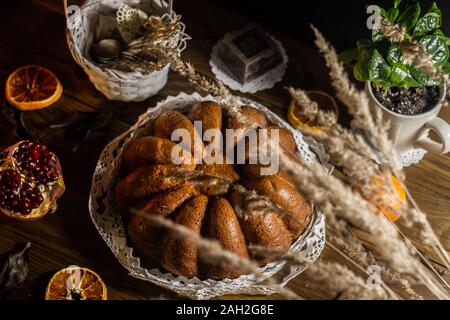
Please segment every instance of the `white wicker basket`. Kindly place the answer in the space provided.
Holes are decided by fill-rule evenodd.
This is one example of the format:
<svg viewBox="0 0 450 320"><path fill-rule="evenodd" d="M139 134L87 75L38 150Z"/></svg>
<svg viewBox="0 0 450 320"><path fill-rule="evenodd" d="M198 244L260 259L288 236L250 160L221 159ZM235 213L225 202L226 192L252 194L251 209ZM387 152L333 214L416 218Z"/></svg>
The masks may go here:
<svg viewBox="0 0 450 320"><path fill-rule="evenodd" d="M147 74L143 74L139 72L126 72L110 69L102 69L88 59L88 53L93 40L93 31L96 25L98 17L100 13L110 13L115 11L124 3L139 9L147 13L159 14L168 13L168 6L166 2L162 0L87 0L81 7L73 6L68 6L67 0L64 0L65 11L67 22L67 28L66 33L68 45L74 59L83 69L96 88L106 96L109 100L132 101L142 101L158 93L166 85L170 64L166 65L163 69Z"/></svg>
<svg viewBox="0 0 450 320"><path fill-rule="evenodd" d="M218 296L229 294L239 294L270 295L278 292L292 279L309 267L320 255L325 245L325 217L316 206L313 216L307 229L294 243L290 249L305 258L305 263L298 265L291 265L283 261L272 262L260 268L259 272L263 275L260 279L253 274L243 275L235 279L223 279L219 281L210 279L204 280L197 278L189 279L156 269L146 269L127 242L125 227L121 216L116 208L114 198L114 192L118 177L122 152L135 139L148 133L150 123L160 114L167 111L175 111L185 112L194 104L200 101L215 101L223 105L223 100L210 96L204 97L197 93L188 94L182 92L175 96L170 96L153 107L148 109L129 130L109 143L101 154L93 176L89 204L89 209L92 221L104 240L120 263L126 268L131 276L153 283L194 299L208 299ZM327 163L326 157L321 148L314 140L310 140L310 144L305 142L301 133L293 129L290 125L264 106L244 98L239 98L241 105L250 105L264 112L272 123L287 129L292 133L297 145L299 155L309 162L318 161L331 171L332 167ZM268 277L273 277L280 283L276 285L270 285L264 282Z"/></svg>

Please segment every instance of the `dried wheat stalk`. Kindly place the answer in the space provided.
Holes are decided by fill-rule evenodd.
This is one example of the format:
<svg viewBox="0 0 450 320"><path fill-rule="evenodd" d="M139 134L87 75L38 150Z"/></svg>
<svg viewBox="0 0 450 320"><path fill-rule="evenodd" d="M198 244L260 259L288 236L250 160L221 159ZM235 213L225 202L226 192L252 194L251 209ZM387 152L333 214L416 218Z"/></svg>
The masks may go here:
<svg viewBox="0 0 450 320"><path fill-rule="evenodd" d="M342 167L343 171L347 176L349 183L363 194L366 199L372 199L372 202L381 204L388 210L392 212L396 212L400 215L408 208L406 203L400 204L400 200L394 196L396 193L394 185L391 182L391 173L388 167L381 168L373 159L376 153L371 147L369 147L366 141L360 134L356 134L345 128L335 121L329 121L329 113L317 108L311 108L312 115L323 130L321 131L315 131L305 130L305 134L314 136L322 145L327 153L330 157L330 163ZM298 104L302 104L305 109L314 104L303 90L290 88L289 89L291 96ZM374 185L374 178L380 181L379 185ZM399 208L391 208L395 203Z"/></svg>
<svg viewBox="0 0 450 320"><path fill-rule="evenodd" d="M201 252L203 258L206 258L209 263L215 263L220 264L224 262L235 268L244 270L245 272L254 274L258 278L263 278L264 276L260 271L257 263L248 259L239 256L230 251L224 249L218 241L205 238L188 228L180 224L173 222L169 219L156 215L148 214L144 216L148 221L161 228L171 231L171 235L179 239L186 240L196 245ZM281 288L280 292L287 298L292 299L302 299L299 295L286 288ZM270 285L277 286L278 284L275 279L271 278L266 279ZM139 213L139 210L131 209L132 214Z"/></svg>
<svg viewBox="0 0 450 320"><path fill-rule="evenodd" d="M388 136L389 123L383 120L381 111L377 108L370 108L369 100L365 92L358 90L349 79L344 67L340 61L335 50L327 41L323 36L318 29L311 25L316 37L315 43L323 55L327 65L330 70L330 77L338 98L346 105L347 109L352 116L355 126L368 133L367 138L374 147L379 150L384 157L385 163L388 164L392 171L400 180L404 181L404 175L401 169L396 153Z"/></svg>
<svg viewBox="0 0 450 320"><path fill-rule="evenodd" d="M336 263L324 263L320 261L306 269L307 276L313 281L320 283L324 288L328 288L332 292L336 292L341 299L383 299L387 298L386 292L380 288L372 288L367 286L364 280L345 267ZM221 263L226 262L235 268L242 269L249 273L253 273L258 277L262 276L256 263L245 258L240 257L229 251L224 249L217 241L204 238L191 230L166 218L150 214L145 217L160 227L170 230L171 234L177 238L187 240L197 246L202 253L202 257L207 258L208 262L217 263ZM279 255L280 258L301 265L307 263L307 260L299 254L293 251L281 252L277 249L265 247L251 246L249 248L268 255L273 256ZM303 299L287 288L281 288L280 292L287 298L292 299ZM272 278L266 279L270 285L278 285L277 281Z"/></svg>
<svg viewBox="0 0 450 320"><path fill-rule="evenodd" d="M324 54L325 58L330 69L330 73L334 87L341 93L339 96L347 100L346 105L357 121L359 117L362 126L358 125L356 126L363 128L366 122L366 128L370 135L372 144L376 146L386 155L393 172L403 183L404 175L400 169L395 151L387 135L387 128L382 123L381 116L377 108L374 117L374 122L367 118L370 113L368 106L367 98L363 92L358 92L349 81L344 69L337 59L337 55L333 47L329 44L318 30L312 27L316 35L316 44ZM435 245L440 256L448 265L450 260L448 255L435 235L434 235ZM355 116L353 111L355 105L361 107L359 116ZM430 232L434 234L429 223L422 226ZM375 130L377 126L381 127L379 131ZM425 220L427 220L424 214L422 213ZM423 63L426 64L426 58ZM420 60L420 57L415 60ZM414 206L418 209L416 205Z"/></svg>
<svg viewBox="0 0 450 320"><path fill-rule="evenodd" d="M360 227L370 233L380 255L387 260L388 265L397 272L408 274L425 284L436 297L447 300L448 295L418 260L411 248L407 247L400 237L396 229L385 219L376 215L376 210L372 204L357 195L340 180L331 176L318 164L311 165L299 162L289 163L290 158L281 155L282 162L286 170L292 177L308 199L319 205L330 218L337 230L344 235L349 224ZM386 155L387 162L398 177L402 177L402 173L399 169L396 156L391 144L386 134L387 124L382 122L381 113L370 110L367 97L351 84L342 66L338 61L335 51L326 41L317 29L313 28L317 37L317 44L323 53L330 68L333 84L338 93L339 98L345 103L354 117L358 127L363 128L370 134L371 143ZM224 92L217 85L198 76L190 65L178 62L173 69L186 77L199 90L223 97L229 101L236 101L230 94L228 90ZM236 103L231 103L232 112L238 116L242 117Z"/></svg>
<svg viewBox="0 0 450 320"><path fill-rule="evenodd" d="M301 113L309 123L318 123L323 122L330 123L334 122L335 124L337 121L336 115L330 112L326 113L320 110L318 104L314 101L310 100L306 92L289 87L288 90L291 95L295 101L297 106L300 108ZM318 119L319 116L323 118L323 117L327 117L327 119Z"/></svg>
<svg viewBox="0 0 450 320"><path fill-rule="evenodd" d="M366 178L375 176L378 172L378 165L375 164L372 159L374 153L373 149L368 146L361 135L356 135L338 124L334 114L319 109L316 102L312 101L308 96L305 91L299 89L289 88L289 92L292 98L307 111L318 126L324 130L320 131L311 131L306 129L303 133L307 135L312 135L324 146L325 150L330 157L330 162L343 167L345 173L351 178L353 178L354 185L364 185L370 182Z"/></svg>
<svg viewBox="0 0 450 320"><path fill-rule="evenodd" d="M381 32L390 42L398 45L405 59L405 63L409 65L413 64L419 70L424 72L434 79L442 76L441 70L434 65L432 58L425 47L413 39L409 38L405 39L406 30L401 26L391 23L385 19L381 18L380 21Z"/></svg>
<svg viewBox="0 0 450 320"><path fill-rule="evenodd" d="M408 279L403 278L400 274L389 269L384 266L375 259L363 246L356 238L353 242L345 241L341 238L333 235L328 235L327 239L336 246L338 247L337 250L341 249L347 257L359 267L363 267L367 270L368 267L372 265L376 265L380 267L383 278L387 281L396 283L400 284L404 294L406 295L408 299L417 300L423 300L423 297L413 290L410 283Z"/></svg>
<svg viewBox="0 0 450 320"><path fill-rule="evenodd" d="M387 20L381 17L380 22L380 29L383 34L387 39L393 43L399 43L405 40L406 31L407 31L404 27L396 24L392 24Z"/></svg>
<svg viewBox="0 0 450 320"><path fill-rule="evenodd" d="M211 80L197 73L194 68L189 62L185 62L176 55L171 55L170 58L171 68L182 76L189 80L194 87L205 93L210 94L214 96L220 96L230 100L230 101L234 100L233 96L223 83Z"/></svg>
<svg viewBox="0 0 450 320"><path fill-rule="evenodd" d="M423 281L437 297L444 299L449 296L439 287L435 280L423 266L412 251L410 247L406 246L396 229L392 226L388 220L383 217L378 216L375 209L372 204L363 199L356 194L337 178L329 175L322 166L316 163L310 164L298 157L299 162L292 161L292 157L280 156L282 168L293 178L299 188L307 197L310 200L321 207L322 211L328 215L336 215L344 220L373 235L372 239L375 244L379 254L385 259L391 268L401 273L407 273L413 277L419 275L423 278L417 280Z"/></svg>
<svg viewBox="0 0 450 320"><path fill-rule="evenodd" d="M413 39L405 39L406 32L404 28L398 25L391 23L385 19L381 19L381 30L383 34L390 42L398 44L407 64L413 64L418 69L424 72L433 78L442 78L444 83L448 88L450 84L448 75L445 75L434 63L431 56L425 47ZM422 226L422 239L431 244L437 246L437 253L444 262L447 268L450 269L450 260L445 250L440 243L432 229L424 213L419 208L408 192L407 191L410 199L413 203L415 210L410 210L409 213L408 218ZM450 95L448 91L446 95Z"/></svg>
<svg viewBox="0 0 450 320"><path fill-rule="evenodd" d="M317 261L317 262L304 271L307 277L316 283L320 284L322 288L334 293L339 299L384 299L388 298L398 299L399 297L385 285L380 288L369 287L361 277L354 274L351 270L344 266L337 263ZM277 249L255 245L250 245L249 250L265 255L288 261L295 264L302 265L308 263L308 259L298 253L291 250L285 252Z"/></svg>

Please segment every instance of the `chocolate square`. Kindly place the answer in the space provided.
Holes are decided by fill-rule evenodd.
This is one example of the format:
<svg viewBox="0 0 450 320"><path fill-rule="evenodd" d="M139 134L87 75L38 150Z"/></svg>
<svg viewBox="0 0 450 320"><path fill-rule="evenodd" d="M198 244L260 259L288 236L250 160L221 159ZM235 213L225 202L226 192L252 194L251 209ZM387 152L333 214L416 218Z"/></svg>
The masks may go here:
<svg viewBox="0 0 450 320"><path fill-rule="evenodd" d="M269 35L258 25L252 24L237 32L227 35L220 43L218 52L218 56L225 64L234 78L242 84L248 83L271 70L283 62L283 57L277 45Z"/></svg>

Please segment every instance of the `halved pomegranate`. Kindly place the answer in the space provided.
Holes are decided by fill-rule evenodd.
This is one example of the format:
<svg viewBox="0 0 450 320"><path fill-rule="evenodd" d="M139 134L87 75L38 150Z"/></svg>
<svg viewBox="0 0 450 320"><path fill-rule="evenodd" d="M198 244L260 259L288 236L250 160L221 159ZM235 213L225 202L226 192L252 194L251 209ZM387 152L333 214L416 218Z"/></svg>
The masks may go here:
<svg viewBox="0 0 450 320"><path fill-rule="evenodd" d="M9 147L0 153L0 213L8 217L24 221L30 221L39 219L49 212L54 212L56 209L56 201L64 192L65 188L59 159L42 144L29 141L22 141Z"/></svg>

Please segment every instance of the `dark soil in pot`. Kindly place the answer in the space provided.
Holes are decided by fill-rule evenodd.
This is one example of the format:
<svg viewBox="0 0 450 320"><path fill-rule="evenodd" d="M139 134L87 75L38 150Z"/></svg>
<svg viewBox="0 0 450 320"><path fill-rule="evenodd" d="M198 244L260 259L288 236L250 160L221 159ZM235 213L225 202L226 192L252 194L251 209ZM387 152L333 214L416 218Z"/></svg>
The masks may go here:
<svg viewBox="0 0 450 320"><path fill-rule="evenodd" d="M384 106L390 110L397 113L407 115L415 115L427 112L438 104L440 91L438 86L426 87L421 87L405 89L403 88L394 87L386 89L380 87L378 88L372 85L373 92L377 100Z"/></svg>

